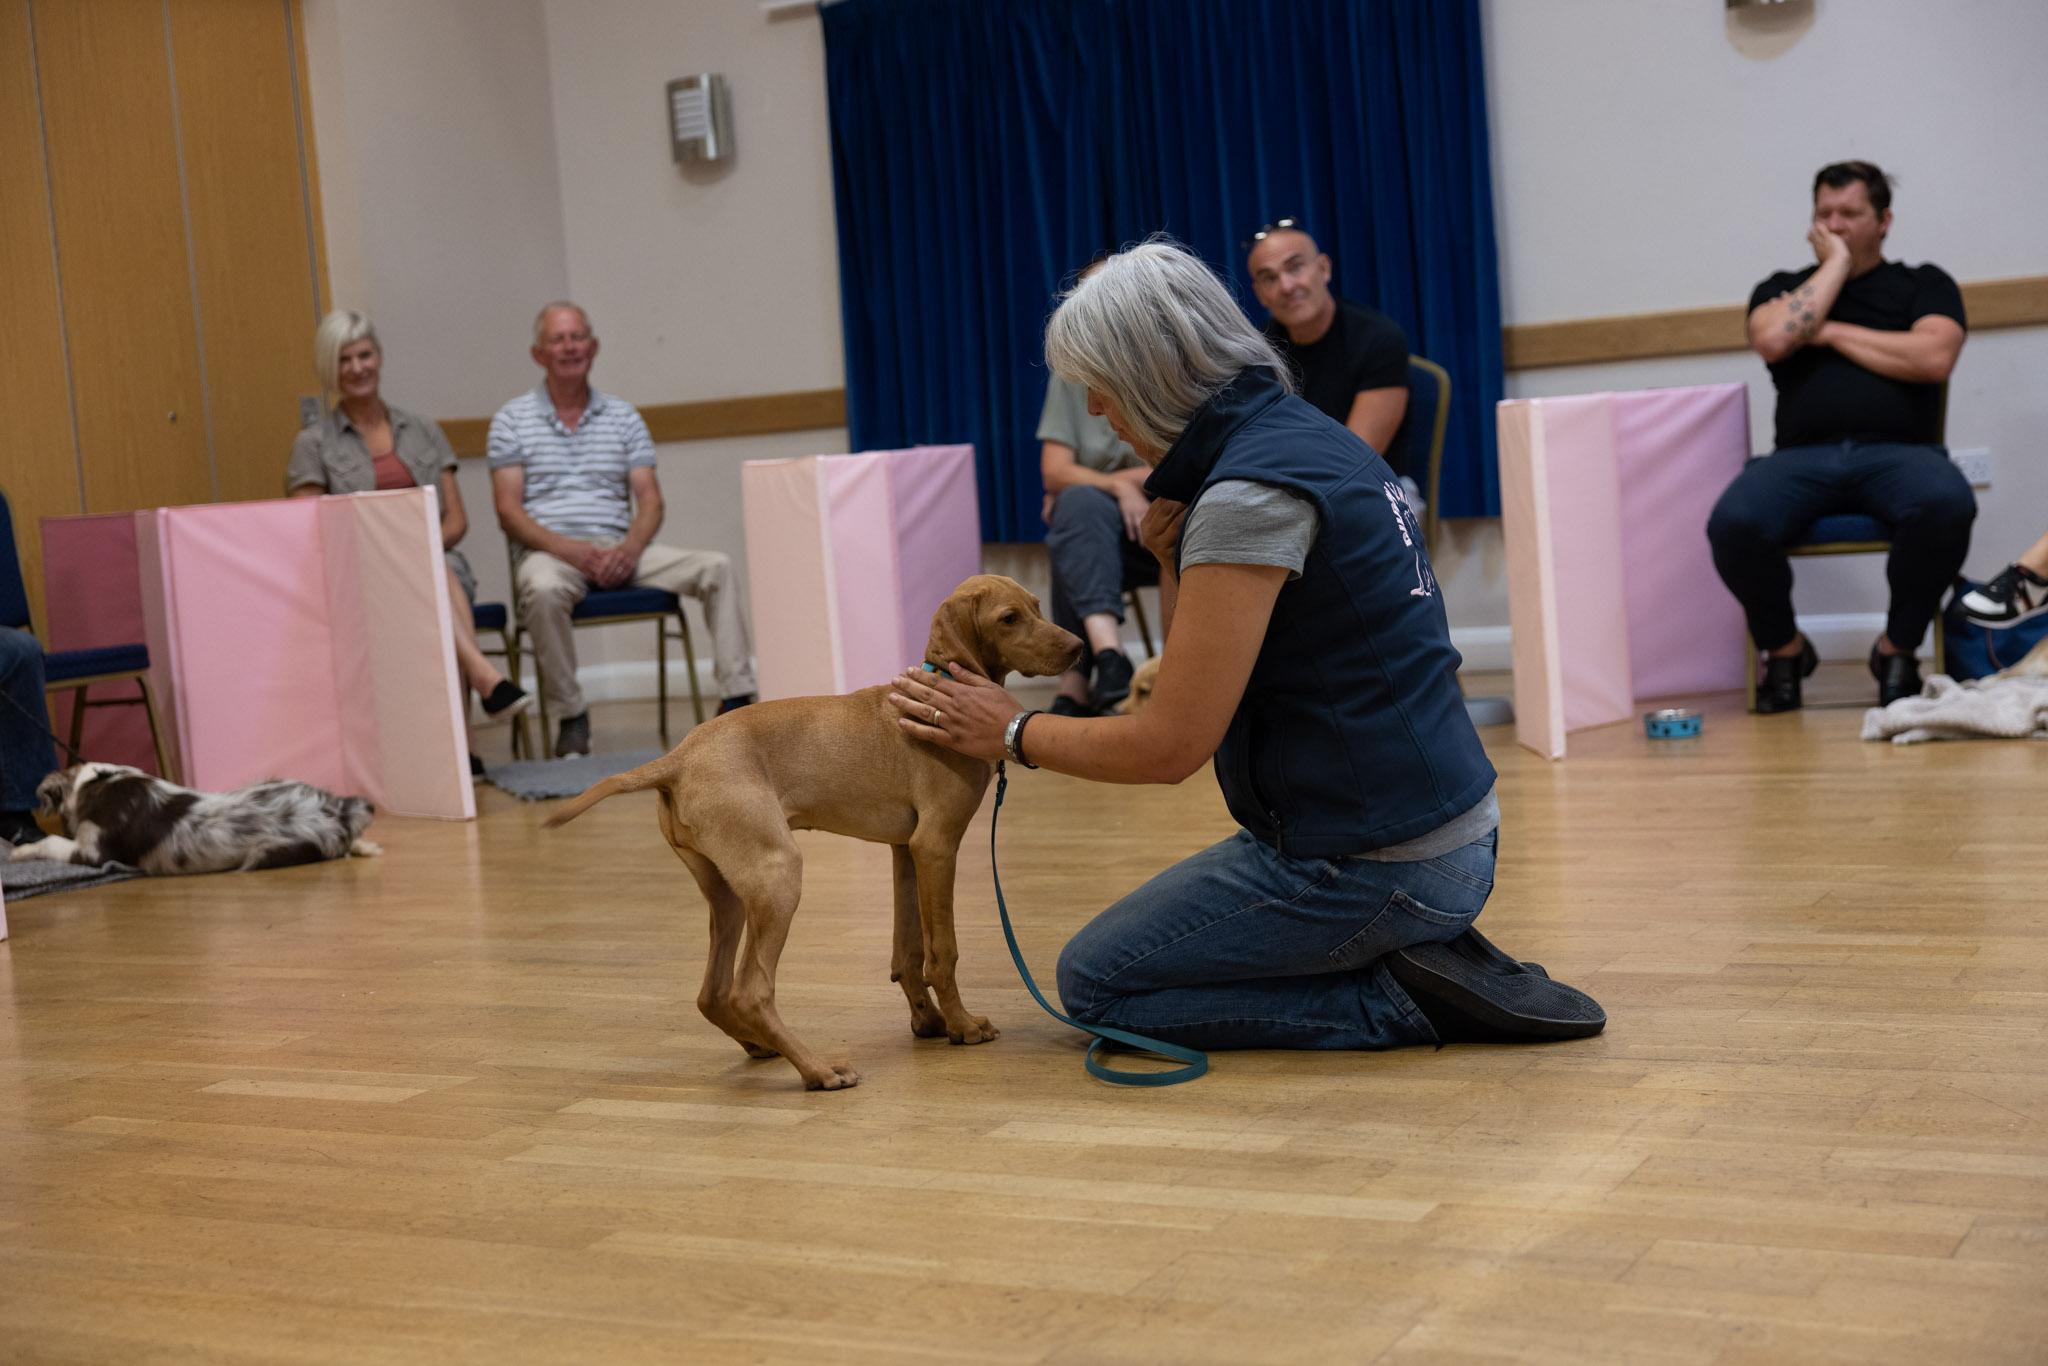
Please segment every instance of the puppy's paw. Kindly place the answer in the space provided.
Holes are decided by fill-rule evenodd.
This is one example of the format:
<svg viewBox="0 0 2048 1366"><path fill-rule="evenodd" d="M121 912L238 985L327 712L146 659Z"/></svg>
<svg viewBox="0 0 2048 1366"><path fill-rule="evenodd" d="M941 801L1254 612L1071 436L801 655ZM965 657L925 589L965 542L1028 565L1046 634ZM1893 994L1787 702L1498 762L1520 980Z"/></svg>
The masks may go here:
<svg viewBox="0 0 2048 1366"><path fill-rule="evenodd" d="M10 861L42 860L60 862L71 862L78 848L77 843L65 836L46 836L39 840L16 846L10 856Z"/></svg>
<svg viewBox="0 0 2048 1366"><path fill-rule="evenodd" d="M831 1091L851 1088L859 1084L860 1076L849 1064L828 1064L824 1070L814 1075L805 1075L804 1080L806 1089Z"/></svg>
<svg viewBox="0 0 2048 1366"><path fill-rule="evenodd" d="M986 1017L970 1016L967 1027L959 1031L948 1030L948 1039L954 1044L977 1044L992 1041L999 1037L1000 1032Z"/></svg>
<svg viewBox="0 0 2048 1366"><path fill-rule="evenodd" d="M352 843L347 854L352 857L380 857L383 853L381 846L373 842L359 838Z"/></svg>

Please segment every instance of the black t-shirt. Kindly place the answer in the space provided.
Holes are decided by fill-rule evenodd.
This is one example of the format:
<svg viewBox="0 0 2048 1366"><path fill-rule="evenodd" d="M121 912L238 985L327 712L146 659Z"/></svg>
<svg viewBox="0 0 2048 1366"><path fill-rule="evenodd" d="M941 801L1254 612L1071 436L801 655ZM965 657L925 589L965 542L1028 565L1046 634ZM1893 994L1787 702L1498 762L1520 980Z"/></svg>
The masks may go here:
<svg viewBox="0 0 2048 1366"><path fill-rule="evenodd" d="M1854 439L1929 444L1941 442L1941 384L1898 381L1875 373L1830 347L1805 345L1769 368L1777 390L1776 445L1780 448ZM1827 319L1879 330L1906 331L1922 316L1941 315L1967 326L1959 287L1947 273L1931 263L1913 267L1887 260L1866 274L1845 282ZM1802 285L1819 268L1816 264L1797 272L1778 272L1758 285L1751 296L1750 311Z"/></svg>
<svg viewBox="0 0 2048 1366"><path fill-rule="evenodd" d="M1316 408L1341 424L1346 422L1357 394L1366 390L1409 386L1408 362L1409 342L1400 325L1383 313L1338 298L1336 314L1328 331L1314 343L1300 347L1289 340L1284 325L1269 319L1265 334L1294 366L1301 383L1300 395ZM1397 474L1409 474L1409 422L1407 413L1382 456Z"/></svg>

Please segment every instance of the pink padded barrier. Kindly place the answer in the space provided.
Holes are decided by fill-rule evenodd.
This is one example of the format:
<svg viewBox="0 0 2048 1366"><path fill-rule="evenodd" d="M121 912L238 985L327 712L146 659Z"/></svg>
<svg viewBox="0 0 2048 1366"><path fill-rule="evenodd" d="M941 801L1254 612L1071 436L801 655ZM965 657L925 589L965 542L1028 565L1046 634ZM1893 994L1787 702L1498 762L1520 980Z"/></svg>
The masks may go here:
<svg viewBox="0 0 2048 1366"><path fill-rule="evenodd" d="M921 657L933 611L961 580L979 572L980 546L972 447L964 445L747 462L742 471L743 506L760 687L763 698L842 693L884 682Z"/></svg>
<svg viewBox="0 0 2048 1366"><path fill-rule="evenodd" d="M1563 757L1567 732L1629 719L1642 699L1739 688L1744 620L1714 571L1704 529L1712 505L1749 456L1746 386L1731 384L1627 393L1504 401L1498 408L1504 528L1508 562L1518 741L1549 758Z"/></svg>
<svg viewBox="0 0 2048 1366"><path fill-rule="evenodd" d="M61 651L132 644L146 640L138 570L137 532L134 514L120 513L42 519L47 647ZM145 711L138 705L88 708L82 741L83 751L96 758L156 773L156 761ZM51 712L57 735L68 738L72 695L67 691L51 695ZM98 686L91 694L95 701L141 696L139 688L132 681Z"/></svg>
<svg viewBox="0 0 2048 1366"><path fill-rule="evenodd" d="M186 785L220 791L269 777L287 777L367 798L392 813L468 820L474 813L434 489L416 489L340 497L154 509L133 514L135 595L152 661L152 680L171 729ZM45 546L66 543L80 519L52 519L46 526Z"/></svg>

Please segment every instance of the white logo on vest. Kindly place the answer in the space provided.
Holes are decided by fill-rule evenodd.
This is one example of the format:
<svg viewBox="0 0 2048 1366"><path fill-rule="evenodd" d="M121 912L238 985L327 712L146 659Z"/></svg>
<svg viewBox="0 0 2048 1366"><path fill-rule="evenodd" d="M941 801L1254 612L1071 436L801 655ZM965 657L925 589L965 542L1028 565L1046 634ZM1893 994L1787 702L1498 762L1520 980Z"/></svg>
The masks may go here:
<svg viewBox="0 0 2048 1366"><path fill-rule="evenodd" d="M1383 481L1383 491L1393 513L1404 545L1413 553L1418 585L1409 591L1410 596L1429 597L1434 595L1437 585L1421 544L1420 526L1402 485L1396 481Z"/></svg>

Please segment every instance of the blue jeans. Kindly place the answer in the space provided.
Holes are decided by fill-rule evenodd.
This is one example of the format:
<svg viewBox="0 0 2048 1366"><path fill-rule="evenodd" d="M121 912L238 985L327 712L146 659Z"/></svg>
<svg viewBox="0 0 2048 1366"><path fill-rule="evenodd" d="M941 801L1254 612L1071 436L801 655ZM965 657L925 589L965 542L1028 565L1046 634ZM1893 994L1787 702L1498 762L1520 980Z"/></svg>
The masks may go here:
<svg viewBox="0 0 2048 1366"><path fill-rule="evenodd" d="M1081 635L1085 617L1101 613L1112 614L1120 624L1124 618L1123 590L1129 586L1149 586L1158 584L1158 562L1142 545L1127 536L1116 497L1098 488L1074 484L1058 493L1049 521L1046 541L1051 573L1051 616L1056 625Z"/></svg>
<svg viewBox="0 0 2048 1366"><path fill-rule="evenodd" d="M1122 1028L1199 1048L1381 1049L1438 1042L1436 1032L1381 960L1401 947L1452 939L1475 921L1493 887L1497 832L1435 859L1408 863L1290 858L1242 831L1167 869L1105 910L1066 945L1056 969L1059 993L1068 1013L1078 1020Z"/></svg>
<svg viewBox="0 0 2048 1366"><path fill-rule="evenodd" d="M35 638L23 631L0 626L0 690L6 697L0 701L0 811L29 811L37 805L36 790L41 779L57 768L55 752L49 736L38 726L49 718L44 690L43 653Z"/></svg>
<svg viewBox="0 0 2048 1366"><path fill-rule="evenodd" d="M1706 527L1717 571L1743 607L1754 642L1765 651L1790 643L1798 634L1791 600L1792 574L1785 548L1796 543L1816 519L1827 514L1858 513L1875 518L1890 527L1891 552L1886 566L1891 595L1885 635L1903 650L1917 647L1967 553L1976 506L1972 488L1941 446L1846 441L1825 445L1782 448L1768 458L1752 460L1722 494Z"/></svg>

